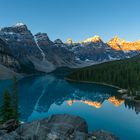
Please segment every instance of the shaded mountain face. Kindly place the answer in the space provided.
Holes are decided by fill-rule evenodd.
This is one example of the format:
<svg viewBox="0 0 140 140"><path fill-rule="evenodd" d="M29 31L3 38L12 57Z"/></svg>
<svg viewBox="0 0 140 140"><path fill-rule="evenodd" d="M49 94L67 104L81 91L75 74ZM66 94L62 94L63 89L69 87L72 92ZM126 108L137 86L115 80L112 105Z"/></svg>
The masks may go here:
<svg viewBox="0 0 140 140"><path fill-rule="evenodd" d="M21 66L16 58L11 54L9 48L8 50L7 45L1 38L0 40L0 79L5 79L12 78L13 75L17 76L21 76L18 74L17 74L20 70L21 72Z"/></svg>
<svg viewBox="0 0 140 140"><path fill-rule="evenodd" d="M20 70L20 65L17 59L13 56L12 55L11 53L10 55L10 51L7 47L7 45L1 38L0 40L0 64L1 64L17 72L18 71Z"/></svg>
<svg viewBox="0 0 140 140"><path fill-rule="evenodd" d="M74 63L75 57L74 53L70 51L64 47L59 47L57 46L58 42L55 42L55 43L50 40L46 33L38 33L34 36L25 24L19 23L11 27L6 27L1 29L0 32L0 37L7 45L7 49L10 50L11 55L13 55L25 68L27 64L29 68L30 63L32 65L31 67L33 68L30 69L35 69L38 71L49 72L53 70L58 67L65 66L73 65Z"/></svg>
<svg viewBox="0 0 140 140"><path fill-rule="evenodd" d="M95 36L87 39L83 41L76 43L74 43L72 39L68 39L66 43L64 43L59 39L54 40L56 41L51 41L46 33L40 33L40 32L35 35L33 35L26 25L22 23L17 23L16 25L9 27L5 27L0 29L0 34L1 44L4 44L5 48L1 48L1 56L0 64L1 64L17 72L17 71L21 73L32 73L37 71L46 72L50 72L59 67L68 67L73 68L82 67L93 64L108 61L121 59L125 58L129 58L138 54L140 52L136 50L138 49L131 49L130 51L125 51L125 49L118 49L121 48L121 44L126 44L126 48L128 42L125 42L117 38L114 39L107 43L104 43L100 37L99 36ZM6 54L4 53L8 54L6 58L2 56L2 55ZM136 44L136 48L138 48L137 44L139 43L137 42L138 43L133 43L131 44ZM13 61L9 61L12 57ZM119 48L117 48L119 43L120 44Z"/></svg>
<svg viewBox="0 0 140 140"><path fill-rule="evenodd" d="M53 42L51 41L46 33L37 33L35 36L39 45L40 46L44 47L48 46L53 45Z"/></svg>
<svg viewBox="0 0 140 140"><path fill-rule="evenodd" d="M23 24L19 25L14 25L16 26L2 28L0 32L0 38L1 38L7 43L10 50L13 55L19 59L22 57L24 57L28 55L32 55L32 54L37 57L41 57L39 51L36 46L36 44L34 40L34 37L30 31L31 30L28 30L27 26Z"/></svg>
<svg viewBox="0 0 140 140"><path fill-rule="evenodd" d="M37 44L41 49L45 55L46 60L52 64L55 68L58 67L68 66L71 67L69 66L75 65L75 57L74 53L67 49L65 44L59 39L58 39L53 42L51 41L46 33L38 33L35 35L37 42Z"/></svg>

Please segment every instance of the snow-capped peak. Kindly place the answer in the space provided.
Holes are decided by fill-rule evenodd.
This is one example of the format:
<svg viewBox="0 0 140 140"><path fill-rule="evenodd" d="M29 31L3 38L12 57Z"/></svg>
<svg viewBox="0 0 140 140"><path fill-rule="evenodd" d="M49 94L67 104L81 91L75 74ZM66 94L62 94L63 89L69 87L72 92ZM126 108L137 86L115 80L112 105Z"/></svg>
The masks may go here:
<svg viewBox="0 0 140 140"><path fill-rule="evenodd" d="M90 42L100 42L101 40L100 36L96 35L95 36L87 39L81 42L87 43Z"/></svg>
<svg viewBox="0 0 140 140"><path fill-rule="evenodd" d="M19 23L16 23L15 27L16 26L17 27L22 26L26 25L25 24L21 22L17 22Z"/></svg>

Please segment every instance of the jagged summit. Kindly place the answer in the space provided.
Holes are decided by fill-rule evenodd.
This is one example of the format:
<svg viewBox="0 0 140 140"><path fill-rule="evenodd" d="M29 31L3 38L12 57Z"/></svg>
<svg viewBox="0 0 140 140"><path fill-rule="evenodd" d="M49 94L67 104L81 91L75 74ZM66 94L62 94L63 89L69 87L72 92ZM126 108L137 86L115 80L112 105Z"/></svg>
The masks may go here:
<svg viewBox="0 0 140 140"><path fill-rule="evenodd" d="M125 42L129 42L127 41L122 39L117 36L115 36L108 42L118 43L119 44Z"/></svg>
<svg viewBox="0 0 140 140"><path fill-rule="evenodd" d="M109 41L107 43L110 47L116 50L130 51L131 50L135 51L138 50L136 51L140 50L140 41L139 40L134 42L132 42L121 39L117 36L114 37Z"/></svg>
<svg viewBox="0 0 140 140"><path fill-rule="evenodd" d="M21 22L17 22L16 24L8 28L10 28L23 29L28 30L28 29L27 25Z"/></svg>
<svg viewBox="0 0 140 140"><path fill-rule="evenodd" d="M100 37L101 36L95 35L95 36L87 39L81 42L86 43L87 43L90 42L88 43L93 42L101 42L102 41Z"/></svg>
<svg viewBox="0 0 140 140"><path fill-rule="evenodd" d="M34 35L36 38L39 44L39 46L47 46L51 44L52 44L52 42L49 38L47 34L48 33L42 33L40 32Z"/></svg>
<svg viewBox="0 0 140 140"><path fill-rule="evenodd" d="M43 40L50 40L47 34L48 33L43 33L39 32L36 34L34 35L38 38L36 39Z"/></svg>
<svg viewBox="0 0 140 140"><path fill-rule="evenodd" d="M16 24L12 26L0 28L2 29L0 31L6 33L7 34L11 34L11 35L19 33L24 33L21 35L26 34L30 34L31 36L31 32L25 24L21 23L16 23Z"/></svg>
<svg viewBox="0 0 140 140"><path fill-rule="evenodd" d="M53 42L56 44L63 44L62 40L61 39L57 39Z"/></svg>

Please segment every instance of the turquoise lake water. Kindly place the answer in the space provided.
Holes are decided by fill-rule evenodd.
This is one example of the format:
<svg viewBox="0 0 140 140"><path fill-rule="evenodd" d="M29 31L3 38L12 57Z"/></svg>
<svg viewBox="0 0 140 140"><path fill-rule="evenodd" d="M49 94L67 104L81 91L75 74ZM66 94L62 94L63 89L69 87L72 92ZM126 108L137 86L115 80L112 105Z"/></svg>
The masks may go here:
<svg viewBox="0 0 140 140"><path fill-rule="evenodd" d="M140 140L140 115L138 111L139 106L137 104L128 102L121 99L117 97L117 90L111 87L94 84L72 83L64 80L63 76L52 74L48 75L32 76L23 79L19 81L19 85L18 92L19 90L20 113L20 119L25 122L29 122L33 120L44 118L50 115L55 114L68 114L77 115L85 119L88 125L90 133L91 132L97 129L102 129L110 131L118 136L122 140ZM11 88L11 82L8 80L0 80L0 102L2 102L2 91L7 87Z"/></svg>

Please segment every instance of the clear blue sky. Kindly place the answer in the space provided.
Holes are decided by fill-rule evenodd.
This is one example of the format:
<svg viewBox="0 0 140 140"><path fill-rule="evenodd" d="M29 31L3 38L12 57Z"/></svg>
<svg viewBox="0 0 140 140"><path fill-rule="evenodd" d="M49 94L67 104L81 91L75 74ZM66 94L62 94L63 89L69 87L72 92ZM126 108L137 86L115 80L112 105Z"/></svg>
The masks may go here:
<svg viewBox="0 0 140 140"><path fill-rule="evenodd" d="M105 42L111 38L115 35L117 35L121 38L125 39L129 41L133 41L139 39L140 39L140 0L0 0L0 27L6 26L10 26L14 24L19 21L27 24L30 29L33 33L42 32L46 32L52 40L59 38L64 41L70 37L75 41L79 41L95 35L99 35Z"/></svg>

